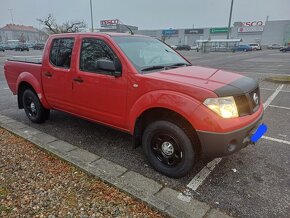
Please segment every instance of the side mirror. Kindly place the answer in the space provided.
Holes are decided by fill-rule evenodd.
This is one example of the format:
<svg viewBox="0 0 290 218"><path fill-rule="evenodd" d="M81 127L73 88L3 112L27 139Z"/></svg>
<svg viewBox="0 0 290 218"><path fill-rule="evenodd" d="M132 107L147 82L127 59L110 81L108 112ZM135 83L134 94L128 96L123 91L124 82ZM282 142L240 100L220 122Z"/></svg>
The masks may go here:
<svg viewBox="0 0 290 218"><path fill-rule="evenodd" d="M114 72L116 69L114 62L110 60L104 59L101 59L97 60L97 68L101 70L112 72Z"/></svg>
<svg viewBox="0 0 290 218"><path fill-rule="evenodd" d="M112 76L119 77L122 75L122 66L119 60L117 58L114 63L113 61L106 59L99 59L97 62L97 68L101 70L107 71L112 73Z"/></svg>

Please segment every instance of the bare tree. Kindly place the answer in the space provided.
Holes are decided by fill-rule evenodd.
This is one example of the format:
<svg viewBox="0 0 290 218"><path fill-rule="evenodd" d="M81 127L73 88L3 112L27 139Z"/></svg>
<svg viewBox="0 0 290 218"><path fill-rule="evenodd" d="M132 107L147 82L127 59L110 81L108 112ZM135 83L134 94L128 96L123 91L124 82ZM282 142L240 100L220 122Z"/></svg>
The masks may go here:
<svg viewBox="0 0 290 218"><path fill-rule="evenodd" d="M48 16L42 19L37 19L41 24L45 26L49 33L54 34L63 33L67 33L80 32L82 28L86 28L87 26L85 22L83 21L75 20L67 21L62 24L57 24L56 20L55 19L52 15L53 14L49 14Z"/></svg>
<svg viewBox="0 0 290 218"><path fill-rule="evenodd" d="M22 32L18 39L20 41L18 42L25 43L26 42L25 37L23 33Z"/></svg>

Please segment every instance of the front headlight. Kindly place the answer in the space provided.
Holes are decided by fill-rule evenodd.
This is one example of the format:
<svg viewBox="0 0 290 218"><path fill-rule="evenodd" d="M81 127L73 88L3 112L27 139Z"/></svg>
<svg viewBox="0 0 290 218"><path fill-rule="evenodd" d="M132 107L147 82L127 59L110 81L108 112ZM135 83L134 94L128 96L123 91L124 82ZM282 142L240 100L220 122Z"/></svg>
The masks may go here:
<svg viewBox="0 0 290 218"><path fill-rule="evenodd" d="M234 99L231 95L230 97L211 98L206 99L203 104L213 111L217 113L219 115L224 118L232 118L240 116L238 114L238 112L237 107Z"/></svg>

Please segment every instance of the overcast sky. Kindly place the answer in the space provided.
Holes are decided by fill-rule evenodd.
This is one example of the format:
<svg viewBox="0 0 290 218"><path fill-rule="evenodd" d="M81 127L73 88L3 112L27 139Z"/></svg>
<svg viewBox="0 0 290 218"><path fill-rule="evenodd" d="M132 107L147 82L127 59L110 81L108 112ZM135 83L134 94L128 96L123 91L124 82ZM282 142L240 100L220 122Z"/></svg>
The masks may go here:
<svg viewBox="0 0 290 218"><path fill-rule="evenodd" d="M102 0L93 0L93 12L95 27L100 27L99 20L117 18L126 24L138 26L141 29L190 28L194 23L194 27L218 27L227 26L231 0ZM15 24L32 25L38 28L39 24L35 19L44 17L51 12L59 23L72 19L79 19L84 20L90 27L90 13L89 0L0 0L0 28L8 23L12 23L12 20L9 9L12 9ZM234 0L233 18L232 21L265 21L268 15L270 20L290 20L290 0Z"/></svg>

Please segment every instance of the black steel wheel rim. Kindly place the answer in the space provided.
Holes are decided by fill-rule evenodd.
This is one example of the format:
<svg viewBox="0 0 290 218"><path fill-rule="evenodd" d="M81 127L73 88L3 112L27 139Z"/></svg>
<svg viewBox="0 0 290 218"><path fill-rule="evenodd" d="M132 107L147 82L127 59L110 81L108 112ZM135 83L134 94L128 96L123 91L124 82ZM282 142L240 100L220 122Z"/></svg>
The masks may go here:
<svg viewBox="0 0 290 218"><path fill-rule="evenodd" d="M37 110L36 105L32 97L26 97L24 101L25 107L29 117L34 118L37 116Z"/></svg>
<svg viewBox="0 0 290 218"><path fill-rule="evenodd" d="M183 153L180 144L179 146L179 141L171 134L167 132L156 132L152 138L151 143L151 149L154 155L160 162L169 167L174 167L179 163L181 162L183 155Z"/></svg>

